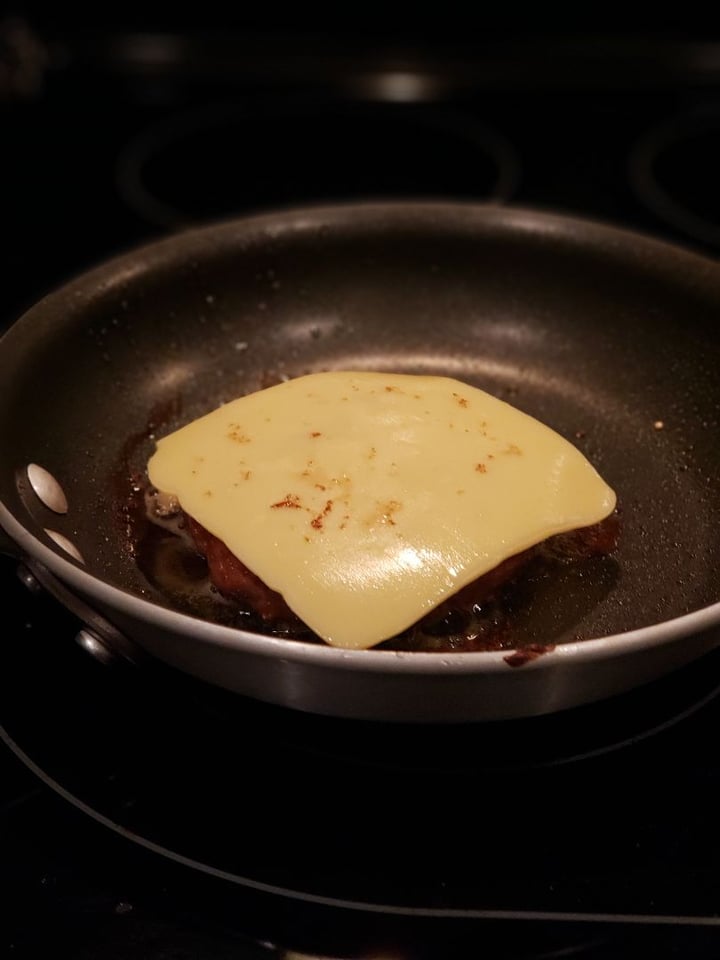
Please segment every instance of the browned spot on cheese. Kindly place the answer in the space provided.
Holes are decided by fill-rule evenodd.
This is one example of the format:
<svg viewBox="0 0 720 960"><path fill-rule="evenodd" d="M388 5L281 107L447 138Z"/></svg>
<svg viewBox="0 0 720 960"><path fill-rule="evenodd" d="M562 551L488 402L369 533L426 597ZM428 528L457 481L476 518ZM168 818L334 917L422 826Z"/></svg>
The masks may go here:
<svg viewBox="0 0 720 960"><path fill-rule="evenodd" d="M272 509L286 508L297 509L301 509L302 505L299 496L294 494L287 494L284 499L273 504L270 505Z"/></svg>
<svg viewBox="0 0 720 960"><path fill-rule="evenodd" d="M390 500L379 504L378 515L377 519L381 524L395 525L396 521L394 518L395 513L402 508L402 504L398 501L394 500Z"/></svg>
<svg viewBox="0 0 720 960"><path fill-rule="evenodd" d="M333 506L333 501L328 499L322 511L311 520L311 525L314 529L319 530L323 529L324 521L325 519L331 511Z"/></svg>
<svg viewBox="0 0 720 960"><path fill-rule="evenodd" d="M250 443L251 439L239 424L235 423L230 423L227 434L228 438L238 443Z"/></svg>

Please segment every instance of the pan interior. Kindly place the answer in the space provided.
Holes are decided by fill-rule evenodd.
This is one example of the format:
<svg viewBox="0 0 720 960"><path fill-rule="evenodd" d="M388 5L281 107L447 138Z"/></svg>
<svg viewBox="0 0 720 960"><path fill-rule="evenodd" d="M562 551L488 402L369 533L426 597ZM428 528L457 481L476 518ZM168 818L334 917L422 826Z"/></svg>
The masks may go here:
<svg viewBox="0 0 720 960"><path fill-rule="evenodd" d="M0 418L0 447L6 453L1 498L36 534L49 525L77 544L91 572L128 591L167 603L141 576L129 548L123 502L129 467L142 470L156 437L229 399L285 378L329 368L451 375L499 396L548 424L577 444L618 494L622 522L621 543L612 559L570 565L534 583L519 619L528 642L560 642L615 633L663 621L720 600L717 540L720 516L717 434L720 408L720 342L716 322L720 306L718 274L699 258L618 232L537 214L439 206L388 205L285 214L181 235L98 270L38 305L0 344L0 373L9 390ZM67 516L51 516L28 489L22 470L31 461L43 465L59 479L71 503Z"/></svg>

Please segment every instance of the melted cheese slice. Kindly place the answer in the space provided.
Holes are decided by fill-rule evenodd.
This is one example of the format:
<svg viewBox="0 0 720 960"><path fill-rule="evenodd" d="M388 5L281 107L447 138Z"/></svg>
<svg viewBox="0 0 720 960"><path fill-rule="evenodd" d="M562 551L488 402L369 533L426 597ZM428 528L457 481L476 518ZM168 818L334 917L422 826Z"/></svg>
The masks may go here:
<svg viewBox="0 0 720 960"><path fill-rule="evenodd" d="M148 467L152 485L177 497L183 509L222 541L252 571L277 592L307 625L331 645L366 649L404 630L448 597L507 558L555 534L599 522L614 510L615 495L580 452L550 428L493 396L450 378L369 373L331 372L301 377L235 400L160 440Z"/></svg>

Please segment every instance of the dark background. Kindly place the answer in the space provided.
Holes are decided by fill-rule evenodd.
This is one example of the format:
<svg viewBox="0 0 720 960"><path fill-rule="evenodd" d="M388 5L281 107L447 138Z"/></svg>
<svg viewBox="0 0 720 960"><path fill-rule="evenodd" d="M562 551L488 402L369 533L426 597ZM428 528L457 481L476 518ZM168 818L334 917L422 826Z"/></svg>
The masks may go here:
<svg viewBox="0 0 720 960"><path fill-rule="evenodd" d="M499 9L483 4L468 10L401 11L365 4L326 13L219 7L210 3L170 14L132 4L81 13L64 5L14 4L0 21L0 119L3 128L2 177L3 218L9 242L2 312L7 320L48 288L118 249L194 222L291 204L379 196L440 196L474 200L497 199L607 219L713 252L718 248L718 199L714 189L720 80L720 57L713 23L684 14L643 16L586 9L566 14L528 4ZM667 124L680 123L679 145L655 158L658 138L665 145ZM512 160L507 183L496 184L497 150L507 148ZM660 183L643 184L649 166Z"/></svg>

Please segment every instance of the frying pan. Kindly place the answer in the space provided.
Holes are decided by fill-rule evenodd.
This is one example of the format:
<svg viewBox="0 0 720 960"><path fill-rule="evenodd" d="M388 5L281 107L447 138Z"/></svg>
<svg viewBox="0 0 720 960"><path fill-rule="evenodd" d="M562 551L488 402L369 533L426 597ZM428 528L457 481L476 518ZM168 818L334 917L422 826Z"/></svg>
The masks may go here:
<svg viewBox="0 0 720 960"><path fill-rule="evenodd" d="M720 637L720 577L718 573L720 365L720 267L710 260L639 235L542 212L475 205L424 203L363 204L287 211L218 224L172 236L102 265L44 299L21 318L0 341L0 376L4 394L0 418L0 521L12 549L47 587L88 621L91 639L140 650L205 680L242 694L306 711L353 718L422 722L472 721L537 715L612 696L668 672L714 648ZM622 528L617 552L606 559L567 565L537 578L517 619L532 656L509 656L510 651L444 654L377 650L347 651L234 629L180 612L146 581L131 555L119 486L152 452L154 434L166 433L220 403L283 377L332 368L447 374L496 393L576 442L618 494ZM27 465L40 464L60 482L69 503L67 514L54 513L38 499L28 481ZM74 560L46 531L66 536L85 561Z"/></svg>

